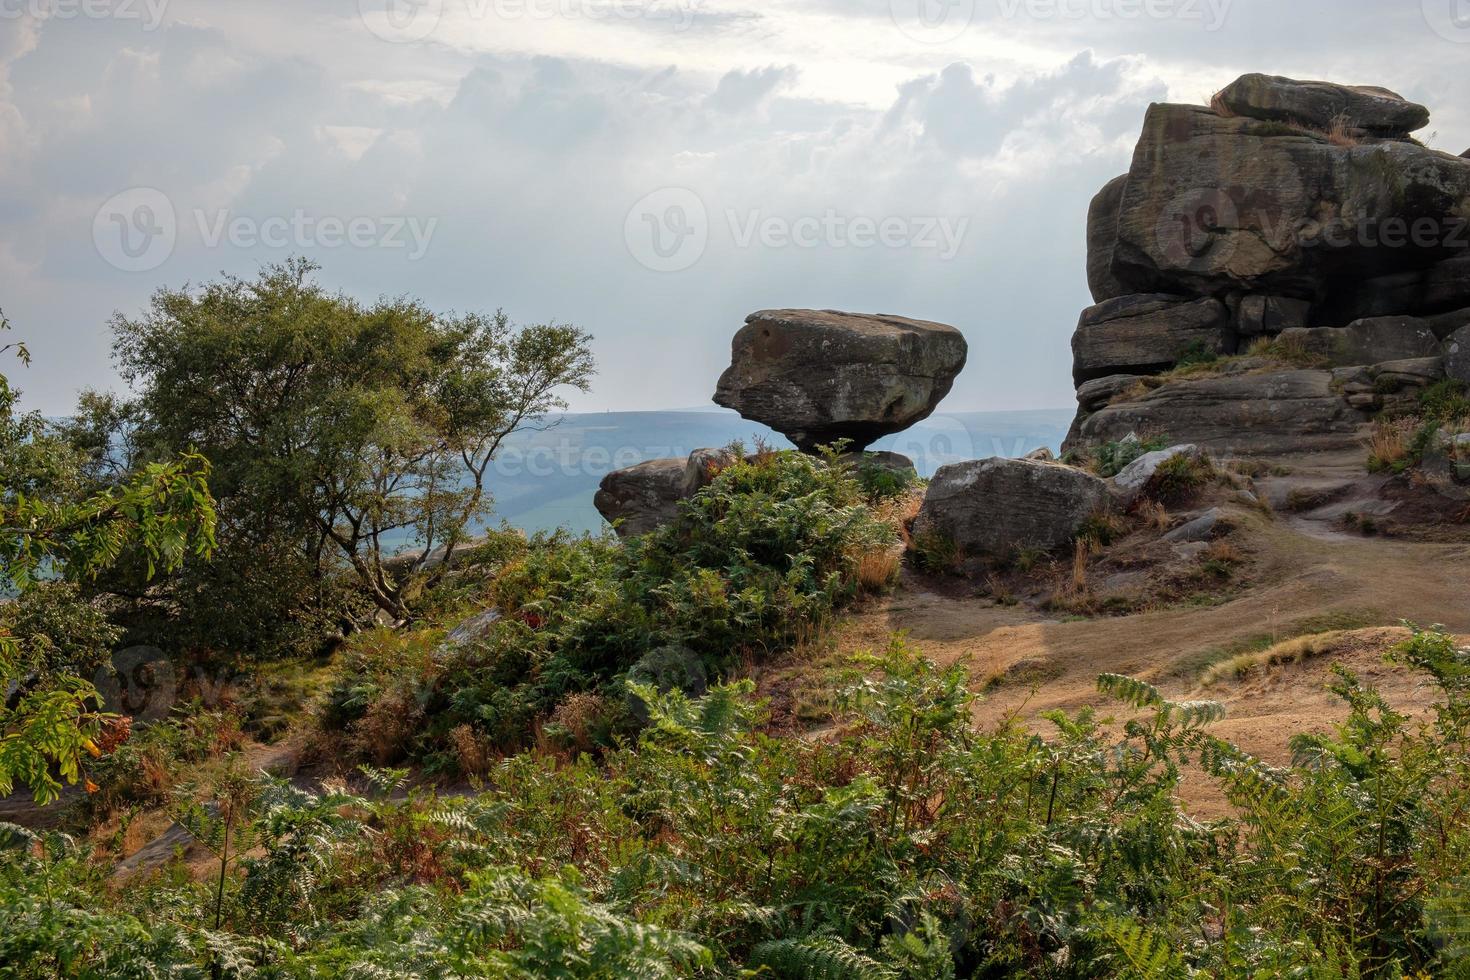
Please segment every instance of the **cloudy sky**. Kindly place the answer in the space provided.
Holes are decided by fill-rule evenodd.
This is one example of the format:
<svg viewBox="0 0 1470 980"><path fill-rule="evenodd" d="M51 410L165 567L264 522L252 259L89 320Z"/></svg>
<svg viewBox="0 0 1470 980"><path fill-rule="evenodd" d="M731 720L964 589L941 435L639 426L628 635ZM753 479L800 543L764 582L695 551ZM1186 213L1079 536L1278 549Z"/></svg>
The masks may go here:
<svg viewBox="0 0 1470 980"><path fill-rule="evenodd" d="M1470 144L1470 0L655 0L0 0L0 305L36 357L21 380L30 407L63 414L81 387L115 387L106 321L113 310L139 311L154 288L253 270L295 253L318 260L324 283L364 298L412 292L440 310L504 309L518 322L572 321L595 333L601 376L580 410L673 408L707 404L733 332L751 310L786 306L896 313L953 323L969 336L972 359L945 407L956 410L1069 406L1069 335L1086 297L1082 230L1090 194L1125 168L1147 103L1200 100L1248 70L1385 85L1431 107L1430 144L1457 153Z"/></svg>

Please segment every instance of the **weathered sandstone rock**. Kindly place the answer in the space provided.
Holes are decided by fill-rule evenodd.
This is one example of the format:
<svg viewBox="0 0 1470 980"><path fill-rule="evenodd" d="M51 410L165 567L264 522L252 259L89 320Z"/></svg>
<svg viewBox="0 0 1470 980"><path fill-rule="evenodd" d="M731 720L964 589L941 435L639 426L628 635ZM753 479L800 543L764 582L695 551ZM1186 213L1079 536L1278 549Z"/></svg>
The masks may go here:
<svg viewBox="0 0 1470 980"><path fill-rule="evenodd" d="M1216 101L1234 115L1328 130L1337 126L1352 134L1400 138L1429 124L1429 110L1385 88L1371 86L1351 86L1322 81L1299 80L1253 73L1242 76L1219 93Z"/></svg>
<svg viewBox="0 0 1470 980"><path fill-rule="evenodd" d="M1243 336L1276 335L1287 329L1308 326L1311 309L1311 302L1285 297L1254 294L1242 297L1236 319L1236 332Z"/></svg>
<svg viewBox="0 0 1470 980"><path fill-rule="evenodd" d="M948 465L940 468L931 481L916 526L921 532L932 531L951 539L970 556L1008 557L1019 548L1055 549L1071 542L1084 521L1110 503L1106 483L1079 469L1050 463L997 458Z"/></svg>
<svg viewBox="0 0 1470 980"><path fill-rule="evenodd" d="M1121 373L1148 374L1172 367L1187 351L1198 350L1216 354L1227 352L1229 313L1223 302L1209 298L1190 301L1163 294L1134 294L1110 300L1083 311L1072 341L1074 380L1079 383Z"/></svg>
<svg viewBox="0 0 1470 980"><path fill-rule="evenodd" d="M1144 454L1124 468L1108 481L1109 490L1119 507L1126 510L1142 495L1162 465L1176 458L1192 459L1201 456L1200 450L1194 445L1184 444Z"/></svg>
<svg viewBox="0 0 1470 980"><path fill-rule="evenodd" d="M1470 386L1470 326L1465 326L1450 336L1445 342L1445 368L1447 376Z"/></svg>
<svg viewBox="0 0 1470 980"><path fill-rule="evenodd" d="M1117 236L1118 215L1128 175L1124 174L1109 182L1092 200L1087 218L1087 273L1089 286L1094 302L1099 303L1122 296L1130 292L1112 272L1113 252Z"/></svg>
<svg viewBox="0 0 1470 980"><path fill-rule="evenodd" d="M785 434L804 451L845 438L859 451L879 437L902 430L929 416L947 393L966 360L967 345L962 334L952 326L892 316L805 310L770 310L752 314L732 342L732 365L720 378L714 401Z"/></svg>
<svg viewBox="0 0 1470 980"><path fill-rule="evenodd" d="M1370 364L1393 360L1434 357L1441 353L1441 345L1431 328L1421 320L1403 315L1360 320L1341 328L1291 328L1280 335L1283 343L1296 345L1322 358L1331 366Z"/></svg>
<svg viewBox="0 0 1470 980"><path fill-rule="evenodd" d="M1162 432L1174 439L1185 440L1218 455L1262 455L1352 448L1358 444L1358 432L1365 419L1333 387L1333 374L1325 370L1294 370L1282 372L1226 376L1169 382L1133 400L1104 407L1081 422L1071 445L1093 445L1118 440L1134 432Z"/></svg>
<svg viewBox="0 0 1470 980"><path fill-rule="evenodd" d="M678 502L685 498L687 458L654 460L607 474L594 497L594 506L604 518L614 525L618 535L624 537L645 534L673 520L678 514Z"/></svg>

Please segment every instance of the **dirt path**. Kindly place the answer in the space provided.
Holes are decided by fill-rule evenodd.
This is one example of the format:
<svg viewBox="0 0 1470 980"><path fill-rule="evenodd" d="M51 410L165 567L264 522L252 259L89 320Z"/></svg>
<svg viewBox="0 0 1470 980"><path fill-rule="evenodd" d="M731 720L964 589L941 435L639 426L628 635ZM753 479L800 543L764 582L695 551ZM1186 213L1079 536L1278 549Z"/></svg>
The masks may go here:
<svg viewBox="0 0 1470 980"><path fill-rule="evenodd" d="M1112 705L1095 690L1099 673L1121 673L1149 680L1170 697L1222 700L1229 714L1213 731L1268 759L1284 762L1289 736L1304 730L1321 730L1342 717L1340 706L1326 689L1331 664L1339 661L1382 688L1394 704L1418 710L1430 703L1420 678L1383 663L1382 652L1407 635L1398 623L1442 624L1461 637L1470 634L1470 545L1411 542L1321 533L1321 529L1240 509L1230 515L1239 525L1232 538L1251 555L1249 588L1223 605L1177 608L1123 617L1067 621L985 599L946 596L909 577L897 593L857 613L841 629L836 642L841 653L880 648L896 631L938 664L967 661L975 689L987 692L976 711L979 724L993 723L1014 712L1027 725L1046 727L1036 716L1046 709ZM1200 674L1229 649L1264 640L1285 639L1335 621L1354 626L1392 627L1358 631L1341 652L1201 687ZM1207 792L1198 801L1214 809Z"/></svg>

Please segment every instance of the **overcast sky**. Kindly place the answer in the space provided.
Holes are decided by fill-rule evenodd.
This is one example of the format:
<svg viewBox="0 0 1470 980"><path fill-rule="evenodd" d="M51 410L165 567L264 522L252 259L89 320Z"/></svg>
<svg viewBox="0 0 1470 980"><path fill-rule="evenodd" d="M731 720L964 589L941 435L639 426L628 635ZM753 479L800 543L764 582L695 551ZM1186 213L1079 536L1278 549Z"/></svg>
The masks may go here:
<svg viewBox="0 0 1470 980"><path fill-rule="evenodd" d="M1069 337L1086 296L1083 237L1087 201L1106 180L1124 171L1149 101L1198 102L1248 70L1385 85L1431 107L1430 144L1457 153L1470 144L1470 0L629 0L0 0L0 305L36 358L19 380L29 407L64 414L81 387L115 387L106 319L115 310L139 312L152 292L304 253L320 262L322 282L364 298L412 292L442 311L504 308L517 322L572 321L595 334L600 376L579 410L675 408L707 403L744 315L768 307L815 307L901 314L956 324L970 338L971 358L945 408L959 410L1070 406Z"/></svg>

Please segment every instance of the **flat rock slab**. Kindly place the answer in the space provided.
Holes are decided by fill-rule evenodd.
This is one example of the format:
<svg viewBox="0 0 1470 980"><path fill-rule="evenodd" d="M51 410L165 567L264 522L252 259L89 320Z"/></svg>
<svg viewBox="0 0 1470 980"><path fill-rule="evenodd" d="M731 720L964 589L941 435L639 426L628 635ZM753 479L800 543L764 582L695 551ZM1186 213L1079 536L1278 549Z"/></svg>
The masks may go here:
<svg viewBox="0 0 1470 980"><path fill-rule="evenodd" d="M1252 456L1321 451L1356 447L1365 416L1352 408L1334 388L1330 370L1303 370L1185 380L1164 384L1135 400L1109 405L1079 423L1077 443L1090 446L1123 439L1131 433L1162 433L1171 439L1186 440L1217 455Z"/></svg>
<svg viewBox="0 0 1470 980"><path fill-rule="evenodd" d="M1309 126L1325 130L1338 126L1351 133L1389 137L1402 137L1429 124L1430 110L1387 89L1374 86L1357 86L1252 73L1242 76L1219 93L1216 102L1236 115L1271 121Z"/></svg>
<svg viewBox="0 0 1470 980"><path fill-rule="evenodd" d="M751 314L732 342L732 363L719 380L714 402L784 434L803 451L845 439L850 450L861 450L880 437L901 431L929 416L948 392L967 359L966 338L953 326L895 316L808 310L768 310Z"/></svg>
<svg viewBox="0 0 1470 980"><path fill-rule="evenodd" d="M613 525L619 536L625 537L645 534L673 520L677 515L679 501L685 498L688 459L675 458L654 460L607 474L594 497L594 505L601 515Z"/></svg>
<svg viewBox="0 0 1470 980"><path fill-rule="evenodd" d="M1080 383L1123 373L1146 374L1169 369L1190 351L1218 355L1227 352L1227 329L1230 318L1226 305L1215 299L1182 300L1171 295L1137 294L1110 300L1083 311L1072 340L1074 382Z"/></svg>
<svg viewBox="0 0 1470 980"><path fill-rule="evenodd" d="M1298 345L1335 367L1377 364L1381 362L1438 357L1442 352L1441 344L1428 324L1416 318L1405 316L1393 316L1358 320L1341 328L1294 328L1283 331L1280 336L1283 343Z"/></svg>

